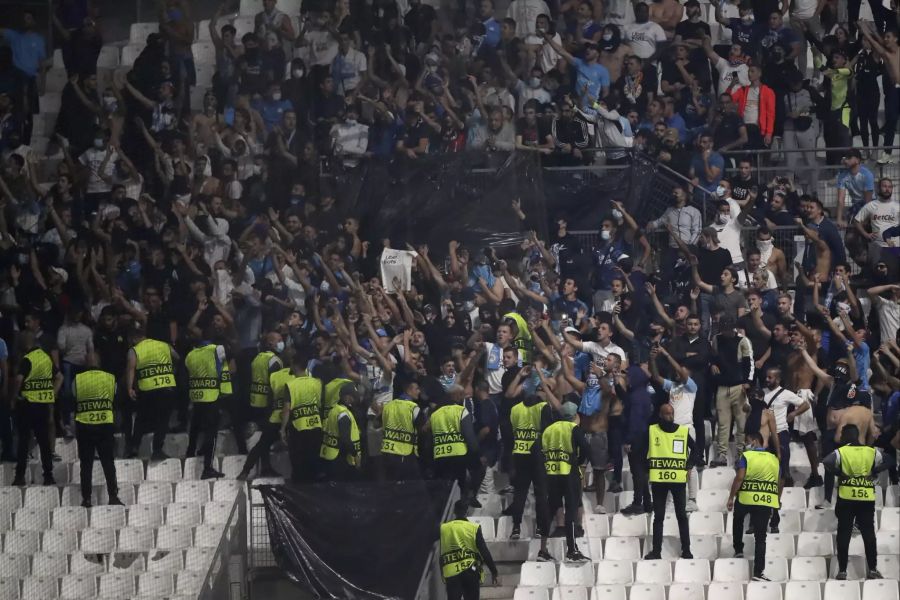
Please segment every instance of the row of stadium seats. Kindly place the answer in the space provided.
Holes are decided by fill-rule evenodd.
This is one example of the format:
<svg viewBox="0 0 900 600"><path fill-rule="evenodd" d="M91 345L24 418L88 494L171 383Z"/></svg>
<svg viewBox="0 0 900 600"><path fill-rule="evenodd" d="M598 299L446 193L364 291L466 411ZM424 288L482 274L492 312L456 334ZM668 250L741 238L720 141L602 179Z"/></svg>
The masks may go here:
<svg viewBox="0 0 900 600"><path fill-rule="evenodd" d="M169 551L184 550L194 547L214 548L218 546L225 531L224 524L206 524L195 527L176 525L164 525L157 528L149 527L126 527L120 531L113 528L89 528L81 531L57 529L48 529L41 531L10 531L3 534L3 552L7 555L30 555L39 551L48 552L71 552L80 551L84 553L142 552L156 549Z"/></svg>
<svg viewBox="0 0 900 600"><path fill-rule="evenodd" d="M0 512L0 531L41 531L49 529L73 530L78 531L90 528L108 528L119 529L127 526L146 527L156 527L164 525L178 525L193 526L203 524L226 524L234 501L201 501L192 499L164 504L137 504L127 507L119 505L96 506L89 509L79 506L62 506L51 510L28 506L11 513Z"/></svg>
<svg viewBox="0 0 900 600"><path fill-rule="evenodd" d="M215 554L215 549L206 547L198 547L189 549L164 552L118 552L105 555L90 554L74 551L70 554L59 552L38 552L30 556L22 554L12 555L2 555L0 579L14 579L27 576L62 577L68 575L101 575L107 573L130 572L157 572L174 574L184 570L205 573L212 564Z"/></svg>
<svg viewBox="0 0 900 600"><path fill-rule="evenodd" d="M119 573L96 576L84 575L69 575L61 578L45 576L36 577L0 579L0 600L34 599L91 600L101 597L105 600L154 600L158 599L175 600L195 600L205 581L205 573L186 571L177 574L161 573L144 573L136 576L129 573Z"/></svg>

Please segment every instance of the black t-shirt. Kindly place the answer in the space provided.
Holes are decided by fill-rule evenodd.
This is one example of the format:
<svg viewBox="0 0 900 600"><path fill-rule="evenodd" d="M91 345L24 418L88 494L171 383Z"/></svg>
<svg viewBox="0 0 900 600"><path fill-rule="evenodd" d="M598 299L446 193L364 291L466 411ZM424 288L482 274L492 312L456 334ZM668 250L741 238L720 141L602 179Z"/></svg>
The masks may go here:
<svg viewBox="0 0 900 600"><path fill-rule="evenodd" d="M708 285L718 286L721 280L721 276L724 269L732 264L731 255L729 251L721 247L714 250L698 247L695 253L699 261L698 270L701 280Z"/></svg>
<svg viewBox="0 0 900 600"><path fill-rule="evenodd" d="M124 374L126 363L126 356L129 347L125 335L119 331L108 332L97 330L94 335L93 343L100 360L100 368L115 375L118 378Z"/></svg>
<svg viewBox="0 0 900 600"><path fill-rule="evenodd" d="M701 41L706 36L711 36L710 26L702 20L695 23L685 19L677 24L675 30L675 35L680 36L682 40L692 40ZM703 48L695 48L690 50L689 57L692 66L702 66L706 58Z"/></svg>
<svg viewBox="0 0 900 600"><path fill-rule="evenodd" d="M756 182L751 175L749 179L744 179L738 175L728 178L732 188L732 198L740 202L741 202L748 198L752 190L757 188Z"/></svg>
<svg viewBox="0 0 900 600"><path fill-rule="evenodd" d="M714 147L719 148L740 138L739 130L744 124L743 120L736 114L726 114L721 116L721 120L715 129L714 140Z"/></svg>
<svg viewBox="0 0 900 600"><path fill-rule="evenodd" d="M746 337L750 340L753 350L754 356L759 357L764 354L769 344L770 336L764 336L760 330L756 327L752 314L748 313L738 318L738 327L744 329ZM770 332L775 325L777 319L769 313L764 312L761 317L764 325Z"/></svg>
<svg viewBox="0 0 900 600"><path fill-rule="evenodd" d="M528 123L525 118L519 118L516 123L516 133L522 137L522 144L529 146L538 146L544 143L548 135L550 135L550 127L544 120L538 119L532 124Z"/></svg>

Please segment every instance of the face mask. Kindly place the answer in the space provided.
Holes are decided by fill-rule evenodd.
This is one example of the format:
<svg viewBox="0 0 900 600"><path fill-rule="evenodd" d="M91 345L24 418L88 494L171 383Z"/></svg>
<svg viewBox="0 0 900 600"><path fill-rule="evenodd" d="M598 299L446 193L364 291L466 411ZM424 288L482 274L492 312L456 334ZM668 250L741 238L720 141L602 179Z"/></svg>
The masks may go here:
<svg viewBox="0 0 900 600"><path fill-rule="evenodd" d="M281 100L282 96L281 92L276 92L272 94L272 99L277 102Z"/></svg>
<svg viewBox="0 0 900 600"><path fill-rule="evenodd" d="M303 77L304 75L304 70L302 69L294 69L292 72L293 77L298 79Z"/></svg>
<svg viewBox="0 0 900 600"><path fill-rule="evenodd" d="M357 120L355 119L349 119L349 118L345 121L347 125L354 126L357 124Z"/></svg>
<svg viewBox="0 0 900 600"><path fill-rule="evenodd" d="M279 353L283 352L285 348L285 345L284 341L280 341L276 344L275 349L277 353Z"/></svg>
<svg viewBox="0 0 900 600"><path fill-rule="evenodd" d="M762 251L767 251L773 247L773 240L769 239L770 240L757 240L757 247Z"/></svg>
<svg viewBox="0 0 900 600"><path fill-rule="evenodd" d="M605 41L611 41L614 35L610 32L606 32L602 34L602 39Z"/></svg>
<svg viewBox="0 0 900 600"><path fill-rule="evenodd" d="M725 197L727 192L726 188L723 187L725 186L717 186L716 191L716 195L721 198Z"/></svg>
<svg viewBox="0 0 900 600"><path fill-rule="evenodd" d="M539 88L541 84L541 79L537 77L531 77L529 80L529 87L533 88L534 89Z"/></svg>
<svg viewBox="0 0 900 600"><path fill-rule="evenodd" d="M603 230L600 232L600 236L602 240L607 241L611 239L611 234L609 230Z"/></svg>
<svg viewBox="0 0 900 600"><path fill-rule="evenodd" d="M102 149L104 146L104 139L100 138L98 138L94 140L94 147L97 149Z"/></svg>
<svg viewBox="0 0 900 600"><path fill-rule="evenodd" d="M623 219L623 213L617 209L613 209L612 211L612 215L617 221L621 222Z"/></svg>
<svg viewBox="0 0 900 600"><path fill-rule="evenodd" d="M426 67L426 71L431 74L433 74L437 72L437 66L435 65L427 65Z"/></svg>
<svg viewBox="0 0 900 600"><path fill-rule="evenodd" d="M749 14L741 17L741 21L746 25L750 25L754 22L755 18L753 14Z"/></svg>
<svg viewBox="0 0 900 600"><path fill-rule="evenodd" d="M305 196L301 195L293 195L290 197L290 201L292 205L296 205L305 203Z"/></svg>
<svg viewBox="0 0 900 600"><path fill-rule="evenodd" d="M727 216L722 214L719 214L716 218L716 222L721 225L723 225L727 224L729 220Z"/></svg>

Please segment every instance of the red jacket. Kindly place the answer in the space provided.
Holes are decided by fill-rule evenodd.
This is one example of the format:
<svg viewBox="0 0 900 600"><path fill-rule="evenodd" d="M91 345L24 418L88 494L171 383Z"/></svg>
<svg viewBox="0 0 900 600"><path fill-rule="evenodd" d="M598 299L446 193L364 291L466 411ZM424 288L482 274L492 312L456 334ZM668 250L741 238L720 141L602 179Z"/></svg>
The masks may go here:
<svg viewBox="0 0 900 600"><path fill-rule="evenodd" d="M761 84L759 95L759 108L758 123L763 137L772 136L774 131L775 111L775 98L774 91L768 86ZM743 118L750 86L748 85L737 89L732 94L732 99L737 103L739 115Z"/></svg>

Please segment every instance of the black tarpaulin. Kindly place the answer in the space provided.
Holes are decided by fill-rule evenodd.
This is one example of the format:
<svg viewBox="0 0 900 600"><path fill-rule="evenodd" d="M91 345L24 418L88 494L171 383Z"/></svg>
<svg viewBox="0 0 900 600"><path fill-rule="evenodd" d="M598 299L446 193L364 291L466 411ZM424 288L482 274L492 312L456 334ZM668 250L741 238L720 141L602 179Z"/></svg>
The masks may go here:
<svg viewBox="0 0 900 600"><path fill-rule="evenodd" d="M410 600L414 598L430 552L436 539L452 485L444 481L407 481L392 483L328 483L299 486L258 486L265 503L268 530L276 563L288 578L319 598L339 600L380 600L391 599Z"/></svg>

